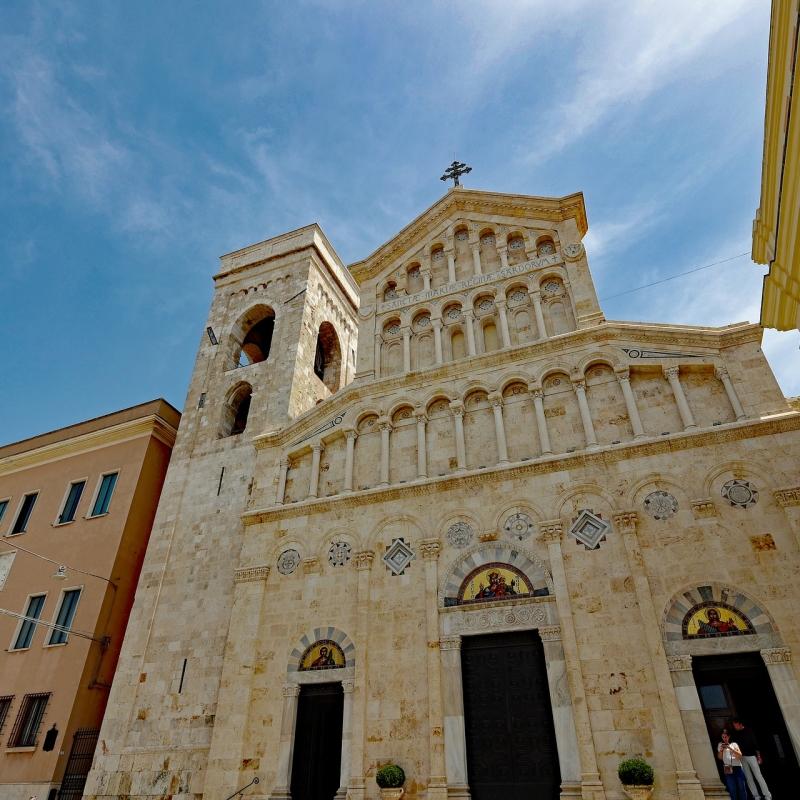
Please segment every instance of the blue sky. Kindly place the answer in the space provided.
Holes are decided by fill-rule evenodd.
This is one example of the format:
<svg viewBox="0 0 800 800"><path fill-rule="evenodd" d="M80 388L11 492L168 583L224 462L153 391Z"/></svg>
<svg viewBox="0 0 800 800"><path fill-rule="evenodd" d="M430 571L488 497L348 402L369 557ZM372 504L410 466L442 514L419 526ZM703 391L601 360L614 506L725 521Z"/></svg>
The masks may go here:
<svg viewBox="0 0 800 800"><path fill-rule="evenodd" d="M474 168L465 183L469 188L552 196L584 191L590 224L586 245L600 298L750 250L750 227L759 198L769 0L603 0L447 0L397 3L324 0L297 2L33 2L0 6L0 254L3 369L0 373L0 442L12 441L161 396L181 408L212 292L219 255L316 220L346 263L364 257L445 193L439 176L455 154ZM763 268L745 258L602 303L608 318L710 325L758 319ZM787 395L799 394L798 335L767 332L764 347Z"/></svg>

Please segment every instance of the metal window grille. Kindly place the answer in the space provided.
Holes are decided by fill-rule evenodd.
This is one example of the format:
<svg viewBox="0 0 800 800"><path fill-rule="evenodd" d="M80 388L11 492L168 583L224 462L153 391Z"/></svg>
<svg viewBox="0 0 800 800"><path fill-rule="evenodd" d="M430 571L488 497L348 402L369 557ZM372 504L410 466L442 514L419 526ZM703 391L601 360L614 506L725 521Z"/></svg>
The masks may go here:
<svg viewBox="0 0 800 800"><path fill-rule="evenodd" d="M25 532L29 520L39 493L32 493L24 497L22 505L11 530L11 535Z"/></svg>
<svg viewBox="0 0 800 800"><path fill-rule="evenodd" d="M0 734L2 732L14 695L0 697Z"/></svg>
<svg viewBox="0 0 800 800"><path fill-rule="evenodd" d="M59 793L59 800L81 800L97 743L100 730L84 728L76 730Z"/></svg>
<svg viewBox="0 0 800 800"><path fill-rule="evenodd" d="M74 521L76 514L78 505L80 501L85 484L85 481L81 481L71 484L68 495L61 514L59 517L59 524Z"/></svg>
<svg viewBox="0 0 800 800"><path fill-rule="evenodd" d="M9 738L8 746L13 748L18 747L34 747L37 743L37 737L51 694L50 692L25 695L22 702Z"/></svg>

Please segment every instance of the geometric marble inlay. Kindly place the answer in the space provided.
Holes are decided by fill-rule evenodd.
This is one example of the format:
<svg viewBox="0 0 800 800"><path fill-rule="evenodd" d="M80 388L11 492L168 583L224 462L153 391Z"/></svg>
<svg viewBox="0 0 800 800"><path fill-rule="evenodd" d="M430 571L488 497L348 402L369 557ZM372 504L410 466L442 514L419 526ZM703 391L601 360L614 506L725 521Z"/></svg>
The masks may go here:
<svg viewBox="0 0 800 800"><path fill-rule="evenodd" d="M527 515L518 513L510 516L506 521L504 528L511 538L521 541L532 533L534 526L533 520Z"/></svg>
<svg viewBox="0 0 800 800"><path fill-rule="evenodd" d="M412 549L400 538L394 540L382 559L389 569L396 575L401 575L415 555Z"/></svg>
<svg viewBox="0 0 800 800"><path fill-rule="evenodd" d="M345 542L337 542L332 545L329 550L328 559L330 564L335 567L342 567L350 560L351 554L351 545Z"/></svg>
<svg viewBox="0 0 800 800"><path fill-rule="evenodd" d="M277 561L277 567L279 572L284 575L288 575L295 572L301 561L299 552L293 549L290 549L282 552Z"/></svg>
<svg viewBox="0 0 800 800"><path fill-rule="evenodd" d="M603 538L611 529L610 524L593 514L591 510L584 509L567 532L583 544L590 550L596 549Z"/></svg>
<svg viewBox="0 0 800 800"><path fill-rule="evenodd" d="M678 502L672 495L664 491L655 491L648 495L644 502L644 508L650 516L657 520L666 520L675 516L678 510Z"/></svg>
<svg viewBox="0 0 800 800"><path fill-rule="evenodd" d="M745 509L755 504L758 500L758 490L749 482L741 480L730 480L722 488L722 497L729 502L731 506L737 507Z"/></svg>
<svg viewBox="0 0 800 800"><path fill-rule="evenodd" d="M449 544L454 547L459 548L463 548L469 545L473 537L473 530L467 523L459 522L451 526L447 532L446 537Z"/></svg>

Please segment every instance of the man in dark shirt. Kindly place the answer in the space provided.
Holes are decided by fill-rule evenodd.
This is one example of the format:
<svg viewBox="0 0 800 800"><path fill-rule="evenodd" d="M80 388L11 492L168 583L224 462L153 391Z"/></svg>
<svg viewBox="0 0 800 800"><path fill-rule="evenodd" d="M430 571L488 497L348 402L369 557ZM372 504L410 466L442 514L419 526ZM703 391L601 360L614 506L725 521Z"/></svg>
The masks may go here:
<svg viewBox="0 0 800 800"><path fill-rule="evenodd" d="M762 760L757 740L753 732L738 718L734 718L733 725L736 730L736 740L742 753L741 761L749 789L755 800L759 800L759 794L756 787L756 780L761 789L761 796L766 800L771 800L771 794L761 773L760 767Z"/></svg>

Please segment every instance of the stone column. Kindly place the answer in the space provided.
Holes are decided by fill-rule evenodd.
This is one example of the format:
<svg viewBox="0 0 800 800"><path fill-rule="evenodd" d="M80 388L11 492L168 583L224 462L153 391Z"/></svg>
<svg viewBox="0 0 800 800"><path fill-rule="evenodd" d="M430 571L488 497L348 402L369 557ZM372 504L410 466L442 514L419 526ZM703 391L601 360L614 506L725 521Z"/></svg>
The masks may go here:
<svg viewBox="0 0 800 800"><path fill-rule="evenodd" d="M507 254L507 245L500 245L498 242L497 246L497 250L501 260L501 265L502 269L508 269L509 266Z"/></svg>
<svg viewBox="0 0 800 800"><path fill-rule="evenodd" d="M414 413L417 425L417 479L427 479L426 439L426 426L427 418L424 409L416 409Z"/></svg>
<svg viewBox="0 0 800 800"><path fill-rule="evenodd" d="M746 415L742 407L735 389L729 375L727 367L716 367L715 374L716 378L722 382L736 417L736 422L746 420Z"/></svg>
<svg viewBox="0 0 800 800"><path fill-rule="evenodd" d="M507 348L511 347L511 342L507 314L507 306L505 298L495 298L495 304L498 309L500 321L500 325L503 344L503 348Z"/></svg>
<svg viewBox="0 0 800 800"><path fill-rule="evenodd" d="M456 282L455 261L455 250L451 247L445 251L447 256L448 264L448 282L451 284Z"/></svg>
<svg viewBox="0 0 800 800"><path fill-rule="evenodd" d="M661 637L660 619L656 612L637 535L637 511L626 511L613 514L613 522L622 537L625 546L629 568L633 582L651 664L655 678L655 687L659 695L669 741L672 750L676 771L678 793L680 800L704 800L704 794L693 763Z"/></svg>
<svg viewBox="0 0 800 800"><path fill-rule="evenodd" d="M666 657L683 726L686 736L692 762L706 797L717 797L721 800L728 800L729 796L719 777L713 749L710 745L708 733L691 666L691 655L679 655Z"/></svg>
<svg viewBox="0 0 800 800"><path fill-rule="evenodd" d="M685 430L696 428L694 421L679 379L679 367L675 366L663 369L664 376L669 382L673 392Z"/></svg>
<svg viewBox="0 0 800 800"><path fill-rule="evenodd" d="M438 560L441 549L441 543L435 539L429 539L421 542L420 548L423 556L425 569L427 651L427 671L430 771L426 797L429 800L436 798L447 800L447 782L445 762L444 722L442 704L442 689L441 658L439 652L438 574Z"/></svg>
<svg viewBox="0 0 800 800"><path fill-rule="evenodd" d="M388 418L384 417L378 420L381 433L381 453L380 476L380 482L379 486L384 487L389 486L389 469L390 447L390 435L392 428L391 423Z"/></svg>
<svg viewBox="0 0 800 800"><path fill-rule="evenodd" d="M471 356L476 356L476 347L474 329L474 312L470 309L463 310L465 333L466 331L468 355Z"/></svg>
<svg viewBox="0 0 800 800"><path fill-rule="evenodd" d="M541 303L541 295L538 290L530 292L530 296L533 303L538 333L538 339L548 339Z"/></svg>
<svg viewBox="0 0 800 800"><path fill-rule="evenodd" d="M283 686L283 694L284 700L282 714L280 737L275 784L274 788L270 796L270 800L291 800L290 786L291 782L291 771L295 738L297 707L301 688L299 684L288 683Z"/></svg>
<svg viewBox="0 0 800 800"><path fill-rule="evenodd" d="M581 794L584 800L605 800L605 792L598 770L591 726L587 704L581 664L574 624L561 544L563 525L560 519L539 523L543 541L547 544L551 567L557 607L561 624L563 649L565 654L566 670L572 701L573 718L577 736L581 776Z"/></svg>
<svg viewBox="0 0 800 800"><path fill-rule="evenodd" d="M598 446L586 395L585 380L572 381L573 388L577 397L588 448L594 448Z"/></svg>
<svg viewBox="0 0 800 800"><path fill-rule="evenodd" d="M343 432L346 438L346 455L345 466L344 487L343 492L352 492L353 486L354 454L354 446L358 435L355 429L348 429Z"/></svg>
<svg viewBox="0 0 800 800"><path fill-rule="evenodd" d="M370 585L371 567L375 552L367 550L355 552L353 560L358 574L356 630L356 660L353 701L352 699L353 716L350 777L347 794L349 800L364 800L366 794L365 767L367 668L370 599Z"/></svg>
<svg viewBox="0 0 800 800"><path fill-rule="evenodd" d="M449 636L440 638L439 645L441 657L441 683L443 694L443 712L445 747L445 766L448 797L470 798L468 782L462 675L460 651L461 643L461 636Z"/></svg>
<svg viewBox="0 0 800 800"><path fill-rule="evenodd" d="M409 326L403 326L401 330L403 341L403 369L404 373L409 373L411 369L410 344L411 330Z"/></svg>
<svg viewBox="0 0 800 800"><path fill-rule="evenodd" d="M633 392L630 383L630 373L628 369L620 370L615 373L622 390L628 414L634 434L634 440L638 440L646 438L643 428Z"/></svg>
<svg viewBox="0 0 800 800"><path fill-rule="evenodd" d="M534 402L535 412L540 443L542 450L541 455L552 455L552 451L549 436L543 404L543 390L540 388L534 388L529 390Z"/></svg>
<svg viewBox="0 0 800 800"><path fill-rule="evenodd" d="M440 365L443 361L442 350L442 332L443 324L440 319L433 319L432 324L434 331L435 355L435 363Z"/></svg>
<svg viewBox="0 0 800 800"><path fill-rule="evenodd" d="M375 339L374 368L375 378L378 379L381 377L381 354L382 338L380 334L376 334Z"/></svg>
<svg viewBox="0 0 800 800"><path fill-rule="evenodd" d="M480 254L480 246L479 242L474 244L470 245L473 257L474 273L476 277L482 275L482 270Z"/></svg>
<svg viewBox="0 0 800 800"><path fill-rule="evenodd" d="M351 679L342 680L343 697L342 745L340 767L340 783L339 788L335 796L335 800L345 800L350 779L352 759L353 713L353 701L355 685L355 681Z"/></svg>
<svg viewBox="0 0 800 800"><path fill-rule="evenodd" d="M321 453L325 449L322 441L311 445L312 455L312 460L310 482L308 499L317 498L318 494L318 489Z"/></svg>
<svg viewBox="0 0 800 800"><path fill-rule="evenodd" d="M498 465L508 464L509 463L504 425L503 412L503 401L502 396L498 393L491 393L488 397L493 409L498 456Z"/></svg>
<svg viewBox="0 0 800 800"><path fill-rule="evenodd" d="M423 290L426 292L430 291L431 287L430 285L431 281L431 272L430 268L420 269L423 280L424 285Z"/></svg>
<svg viewBox="0 0 800 800"><path fill-rule="evenodd" d="M554 721L555 735L562 782L561 800L571 796L581 797L581 765L574 717L560 626L538 628L543 644L546 664L548 685Z"/></svg>
<svg viewBox="0 0 800 800"><path fill-rule="evenodd" d="M773 490L773 496L778 505L783 508L795 537L798 548L800 550L800 486L788 487Z"/></svg>
<svg viewBox="0 0 800 800"><path fill-rule="evenodd" d="M279 471L278 484L276 492L276 505L284 505L285 491L287 475L290 464L290 460L287 458L282 458L279 463Z"/></svg>
<svg viewBox="0 0 800 800"><path fill-rule="evenodd" d="M760 650L765 663L797 758L800 760L800 687L791 663L791 651L787 646Z"/></svg>
<svg viewBox="0 0 800 800"><path fill-rule="evenodd" d="M455 430L457 465L457 472L462 472L466 470L466 453L463 423L464 405L459 399L450 403L449 406L453 414Z"/></svg>

